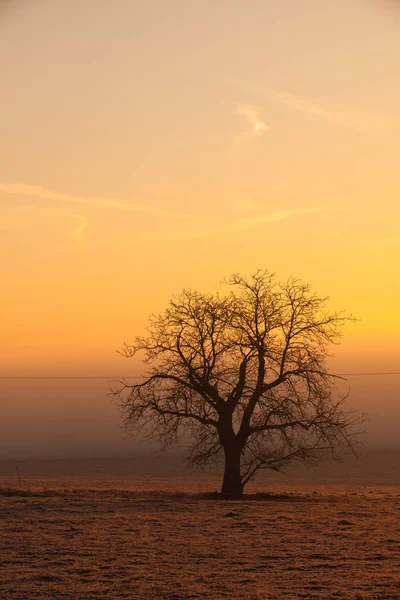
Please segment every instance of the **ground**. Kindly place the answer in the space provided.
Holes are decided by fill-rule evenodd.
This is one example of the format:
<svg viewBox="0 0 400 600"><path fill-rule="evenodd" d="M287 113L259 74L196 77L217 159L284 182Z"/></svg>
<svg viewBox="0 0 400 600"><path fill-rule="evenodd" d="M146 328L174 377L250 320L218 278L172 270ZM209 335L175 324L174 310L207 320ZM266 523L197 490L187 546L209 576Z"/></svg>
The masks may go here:
<svg viewBox="0 0 400 600"><path fill-rule="evenodd" d="M292 600L303 599L400 600L400 488L396 486L298 486L289 491L274 484L271 494L263 494L241 501L222 501L211 493L156 491L99 488L40 489L36 486L23 486L13 489L3 487L0 491L0 600L120 600L172 600L201 599Z"/></svg>

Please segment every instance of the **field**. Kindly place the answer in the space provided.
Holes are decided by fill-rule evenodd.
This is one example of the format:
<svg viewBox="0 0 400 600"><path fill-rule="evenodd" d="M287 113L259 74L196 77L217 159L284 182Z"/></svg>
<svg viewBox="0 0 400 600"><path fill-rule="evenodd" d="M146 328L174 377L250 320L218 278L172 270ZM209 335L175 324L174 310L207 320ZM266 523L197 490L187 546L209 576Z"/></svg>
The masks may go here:
<svg viewBox="0 0 400 600"><path fill-rule="evenodd" d="M216 495L218 476L192 476L159 466L156 474L145 476L150 466L139 460L136 465L136 478L125 475L129 462L56 463L19 465L21 484L8 462L0 467L0 600L87 600L148 599L171 600L202 599L293 600L301 599L398 600L400 596L400 485L396 484L393 469L386 470L380 484L366 484L361 473L350 482L337 482L339 475L331 475L331 481L300 481L301 475L282 482L278 475L249 489L251 495L243 501L222 501Z"/></svg>

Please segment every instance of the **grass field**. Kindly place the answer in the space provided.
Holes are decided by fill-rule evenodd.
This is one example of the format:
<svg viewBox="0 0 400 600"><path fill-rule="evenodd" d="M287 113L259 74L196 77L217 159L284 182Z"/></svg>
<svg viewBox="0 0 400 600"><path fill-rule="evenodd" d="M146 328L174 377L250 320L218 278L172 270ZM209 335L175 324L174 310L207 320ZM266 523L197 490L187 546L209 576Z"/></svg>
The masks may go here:
<svg viewBox="0 0 400 600"><path fill-rule="evenodd" d="M130 489L107 489L115 480L78 477L77 468L74 475L63 478L42 474L21 481L21 488L15 485L15 476L3 475L0 493L0 600L90 600L144 599L173 600L199 599L295 600L299 599L400 600L400 486L392 484L375 485L323 484L283 484L276 481L269 484L269 493L254 495L242 501L222 501L212 491L217 480L196 478L177 479L157 477L130 481ZM173 485L184 491L174 492Z"/></svg>

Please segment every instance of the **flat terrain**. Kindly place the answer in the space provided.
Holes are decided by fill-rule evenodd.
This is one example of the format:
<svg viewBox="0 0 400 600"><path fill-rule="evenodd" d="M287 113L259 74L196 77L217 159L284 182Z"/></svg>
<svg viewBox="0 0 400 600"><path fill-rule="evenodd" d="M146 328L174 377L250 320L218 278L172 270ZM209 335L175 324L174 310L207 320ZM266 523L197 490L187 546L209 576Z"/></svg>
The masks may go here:
<svg viewBox="0 0 400 600"><path fill-rule="evenodd" d="M87 600L148 599L171 600L202 599L293 600L301 599L400 600L400 487L395 485L367 486L325 485L321 486L295 485L290 492L278 484L271 485L272 494L259 494L243 501L223 501L208 493L145 491L141 482L139 491L106 488L106 481L92 489L85 489L81 479L79 489L73 489L71 477L68 486L45 489L38 484L15 489L3 487L0 491L0 600Z"/></svg>

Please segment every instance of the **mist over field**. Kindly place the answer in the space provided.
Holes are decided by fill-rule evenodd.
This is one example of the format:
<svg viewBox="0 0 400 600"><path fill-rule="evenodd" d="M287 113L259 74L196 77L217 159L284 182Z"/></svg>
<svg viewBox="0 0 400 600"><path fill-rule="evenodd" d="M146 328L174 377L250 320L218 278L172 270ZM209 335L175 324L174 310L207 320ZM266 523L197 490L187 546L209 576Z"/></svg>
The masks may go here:
<svg viewBox="0 0 400 600"><path fill-rule="evenodd" d="M2 410L0 429L0 459L88 458L121 456L157 449L140 439L127 438L122 428L121 416L109 391L113 384L106 380L59 379L49 380L12 380L2 379L0 383L0 403ZM367 432L363 437L366 446L390 447L399 445L398 426L400 419L400 376L351 376L342 384L344 391L350 385L350 395L347 401L348 406L369 414L371 420L364 425Z"/></svg>

